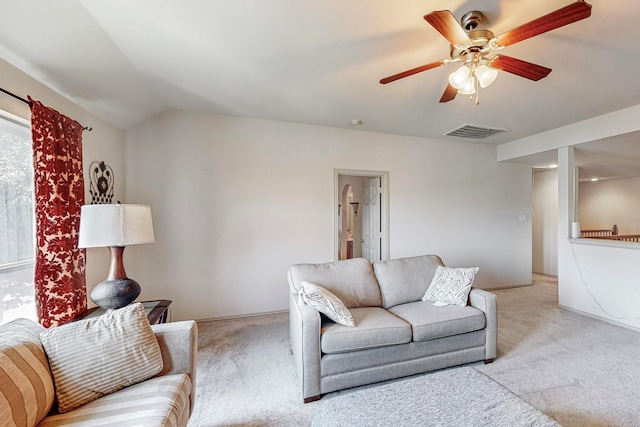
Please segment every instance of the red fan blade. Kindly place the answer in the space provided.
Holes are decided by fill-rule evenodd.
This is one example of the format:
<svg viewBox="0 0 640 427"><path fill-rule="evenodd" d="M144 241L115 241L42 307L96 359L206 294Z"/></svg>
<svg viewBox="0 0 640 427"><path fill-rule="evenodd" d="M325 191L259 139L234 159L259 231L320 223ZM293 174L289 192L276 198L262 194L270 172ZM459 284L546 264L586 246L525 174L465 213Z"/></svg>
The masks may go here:
<svg viewBox="0 0 640 427"><path fill-rule="evenodd" d="M532 80L537 81L547 76L552 70L549 68L538 65L508 56L498 55L489 62L489 66L504 71Z"/></svg>
<svg viewBox="0 0 640 427"><path fill-rule="evenodd" d="M442 60L428 64L408 70L382 79L380 81L381 84L386 84L402 78L406 77L434 68L441 66L447 63L446 61Z"/></svg>
<svg viewBox="0 0 640 427"><path fill-rule="evenodd" d="M450 11L446 10L444 11L434 11L424 16L424 19L438 31L453 45L460 45L472 42L471 41L467 34Z"/></svg>
<svg viewBox="0 0 640 427"><path fill-rule="evenodd" d="M451 85L449 84L445 90L439 102L441 103L448 102L452 100L457 96L458 90Z"/></svg>
<svg viewBox="0 0 640 427"><path fill-rule="evenodd" d="M497 37L497 41L500 46L508 46L521 41L589 17L591 14L591 5L582 0L578 1L513 29L502 34Z"/></svg>

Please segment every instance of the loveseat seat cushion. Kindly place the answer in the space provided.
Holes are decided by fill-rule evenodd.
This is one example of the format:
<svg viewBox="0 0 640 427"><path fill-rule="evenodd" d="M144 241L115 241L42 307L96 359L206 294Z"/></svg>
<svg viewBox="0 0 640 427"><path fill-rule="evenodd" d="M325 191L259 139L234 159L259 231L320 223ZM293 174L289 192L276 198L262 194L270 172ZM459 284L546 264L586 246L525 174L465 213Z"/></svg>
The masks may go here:
<svg viewBox="0 0 640 427"><path fill-rule="evenodd" d="M356 327L349 327L328 321L323 324L321 331L321 349L323 353L335 353L346 352L406 343L411 341L412 334L411 327L408 323L380 307L363 307L350 310L356 325Z"/></svg>
<svg viewBox="0 0 640 427"><path fill-rule="evenodd" d="M46 329L39 324L29 319L17 319L0 327L0 425L5 425L34 426L48 413L52 406L55 395L54 386L47 359L38 335Z"/></svg>
<svg viewBox="0 0 640 427"><path fill-rule="evenodd" d="M297 264L290 267L289 272L289 280L292 294L300 291L302 282L310 282L323 287L339 298L347 308L364 307L378 307L382 305L382 300L379 287L370 261L363 258L356 258L347 260L316 264Z"/></svg>
<svg viewBox="0 0 640 427"><path fill-rule="evenodd" d="M434 275L437 267L444 265L440 257L433 255L425 255L416 257L402 258L382 261L378 261L373 265L376 277L378 281L382 297L382 307L389 308L397 305L421 300L432 281Z"/></svg>
<svg viewBox="0 0 640 427"><path fill-rule="evenodd" d="M486 325L486 321L484 313L476 308L469 306L464 307L455 305L441 306L434 306L432 302L428 301L417 301L419 302L408 303L395 306L389 309L389 311L411 324L413 332L413 341L419 342L466 333L483 329Z"/></svg>
<svg viewBox="0 0 640 427"><path fill-rule="evenodd" d="M185 416L189 411L189 395L192 391L192 384L187 374L173 374L150 379L123 389L95 400L67 413L52 415L43 420L37 427L45 427L73 425L78 427L101 426L124 426L143 425L148 427L159 426L178 426L182 424Z"/></svg>

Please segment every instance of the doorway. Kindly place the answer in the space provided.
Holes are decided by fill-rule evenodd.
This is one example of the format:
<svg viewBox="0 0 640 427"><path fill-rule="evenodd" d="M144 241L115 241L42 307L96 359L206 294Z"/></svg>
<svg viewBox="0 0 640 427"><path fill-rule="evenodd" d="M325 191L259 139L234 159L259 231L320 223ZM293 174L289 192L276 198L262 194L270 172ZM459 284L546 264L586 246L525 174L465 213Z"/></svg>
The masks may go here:
<svg viewBox="0 0 640 427"><path fill-rule="evenodd" d="M341 260L360 257L368 259L372 262L384 259L389 259L389 209L388 172L351 170L335 170L335 195L334 206L337 206L334 217L335 221L335 247L334 256L336 260Z"/></svg>

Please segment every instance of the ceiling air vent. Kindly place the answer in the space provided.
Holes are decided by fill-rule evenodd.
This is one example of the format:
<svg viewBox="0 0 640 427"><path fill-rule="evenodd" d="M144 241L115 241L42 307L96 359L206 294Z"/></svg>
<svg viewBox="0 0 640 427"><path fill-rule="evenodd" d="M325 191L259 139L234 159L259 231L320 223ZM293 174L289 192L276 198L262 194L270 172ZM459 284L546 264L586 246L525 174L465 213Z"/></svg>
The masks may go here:
<svg viewBox="0 0 640 427"><path fill-rule="evenodd" d="M510 129L491 127L479 125L464 124L444 134L444 135L449 136L464 138L478 139L482 139L487 138L500 133L510 131Z"/></svg>

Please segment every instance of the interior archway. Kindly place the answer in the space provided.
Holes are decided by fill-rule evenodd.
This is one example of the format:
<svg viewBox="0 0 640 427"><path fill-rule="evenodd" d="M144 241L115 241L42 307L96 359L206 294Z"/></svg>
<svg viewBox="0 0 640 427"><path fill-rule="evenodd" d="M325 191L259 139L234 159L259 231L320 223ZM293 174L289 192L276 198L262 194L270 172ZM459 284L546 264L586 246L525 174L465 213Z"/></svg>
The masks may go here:
<svg viewBox="0 0 640 427"><path fill-rule="evenodd" d="M354 230L354 213L351 207L354 199L353 187L349 184L345 184L343 188L341 197L340 220L339 237L340 241L339 260L353 258Z"/></svg>

